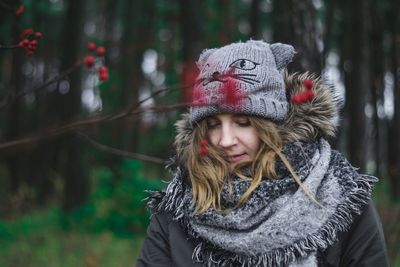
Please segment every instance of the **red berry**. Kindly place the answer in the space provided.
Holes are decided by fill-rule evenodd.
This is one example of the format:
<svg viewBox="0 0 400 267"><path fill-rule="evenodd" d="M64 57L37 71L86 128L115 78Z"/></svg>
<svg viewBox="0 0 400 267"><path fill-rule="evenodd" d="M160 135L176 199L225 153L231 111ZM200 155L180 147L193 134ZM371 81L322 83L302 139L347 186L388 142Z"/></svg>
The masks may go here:
<svg viewBox="0 0 400 267"><path fill-rule="evenodd" d="M200 140L200 154L203 155L207 155L208 153L208 149L207 144L208 146L208 142L207 140L203 138L203 139Z"/></svg>
<svg viewBox="0 0 400 267"><path fill-rule="evenodd" d="M87 45L87 50L90 51L95 51L96 49L96 44L93 42L88 42Z"/></svg>
<svg viewBox="0 0 400 267"><path fill-rule="evenodd" d="M38 41L36 40L32 40L30 43L32 46L37 47L38 43Z"/></svg>
<svg viewBox="0 0 400 267"><path fill-rule="evenodd" d="M22 40L22 42L24 46L25 47L29 45L30 43L29 39L26 38Z"/></svg>
<svg viewBox="0 0 400 267"><path fill-rule="evenodd" d="M22 39L23 38L26 38L30 36L30 35L34 33L33 29L31 28L26 28L28 29L24 29L21 34Z"/></svg>
<svg viewBox="0 0 400 267"><path fill-rule="evenodd" d="M108 68L106 66L102 66L99 68L99 72L101 73L104 72L108 72Z"/></svg>
<svg viewBox="0 0 400 267"><path fill-rule="evenodd" d="M303 82L305 86L307 89L307 90L311 90L313 86L313 81L310 79L305 79L307 80L303 80L305 81Z"/></svg>
<svg viewBox="0 0 400 267"><path fill-rule="evenodd" d="M35 32L35 37L36 39L40 39L42 37L42 33L40 32Z"/></svg>
<svg viewBox="0 0 400 267"><path fill-rule="evenodd" d="M99 75L99 79L103 81L107 80L108 78L108 73L106 72L101 72Z"/></svg>
<svg viewBox="0 0 400 267"><path fill-rule="evenodd" d="M25 47L23 46L25 46L23 41L21 41L18 43L18 47L23 48Z"/></svg>
<svg viewBox="0 0 400 267"><path fill-rule="evenodd" d="M104 56L106 51L104 47L101 46L96 49L96 53L99 57L103 57Z"/></svg>
<svg viewBox="0 0 400 267"><path fill-rule="evenodd" d="M299 93L301 94L298 94L292 97L292 103L297 105L300 104L304 103L306 99L305 98L303 93Z"/></svg>
<svg viewBox="0 0 400 267"><path fill-rule="evenodd" d="M315 92L311 90L306 92L307 100L308 101L310 101L315 98Z"/></svg>
<svg viewBox="0 0 400 267"><path fill-rule="evenodd" d="M27 56L32 56L33 55L33 51L32 50L28 50L26 53Z"/></svg>
<svg viewBox="0 0 400 267"><path fill-rule="evenodd" d="M86 56L85 58L85 62L87 66L87 67L91 67L93 66L95 61L94 62L94 57L89 55L90 56Z"/></svg>
<svg viewBox="0 0 400 267"><path fill-rule="evenodd" d="M208 154L208 148L205 146L200 146L200 154L204 156Z"/></svg>
<svg viewBox="0 0 400 267"><path fill-rule="evenodd" d="M23 12L24 14L24 5L19 5L16 10L15 14L18 16L22 14Z"/></svg>

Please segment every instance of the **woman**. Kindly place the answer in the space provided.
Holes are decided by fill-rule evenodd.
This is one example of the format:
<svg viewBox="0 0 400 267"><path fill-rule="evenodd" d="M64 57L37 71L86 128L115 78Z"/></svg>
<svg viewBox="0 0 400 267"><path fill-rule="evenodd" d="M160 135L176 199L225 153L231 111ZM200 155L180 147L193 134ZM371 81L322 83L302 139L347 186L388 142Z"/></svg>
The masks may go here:
<svg viewBox="0 0 400 267"><path fill-rule="evenodd" d="M295 54L292 46L278 43L270 44L260 41L250 41L243 43L235 43L216 49L204 50L198 61L199 73L194 90L195 104L177 125L176 155L169 167L174 177L165 191L152 192L149 203L153 213L147 235L136 266L388 266L385 244L380 222L371 200L371 188L376 178L358 173L339 152L332 150L324 138L333 136L338 122L338 112L341 102L334 89L307 74L287 75L284 70Z"/></svg>

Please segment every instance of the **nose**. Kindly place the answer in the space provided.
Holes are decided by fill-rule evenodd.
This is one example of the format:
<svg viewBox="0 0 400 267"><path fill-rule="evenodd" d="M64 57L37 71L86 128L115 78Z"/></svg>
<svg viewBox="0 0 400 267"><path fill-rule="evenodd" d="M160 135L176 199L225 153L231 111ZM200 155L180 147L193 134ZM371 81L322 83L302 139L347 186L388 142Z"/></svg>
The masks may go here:
<svg viewBox="0 0 400 267"><path fill-rule="evenodd" d="M224 148L227 148L232 146L236 144L237 140L234 132L232 128L228 125L222 125L220 135L219 145Z"/></svg>
<svg viewBox="0 0 400 267"><path fill-rule="evenodd" d="M214 80L217 80L220 74L218 71L214 71L216 72L213 72L212 77Z"/></svg>

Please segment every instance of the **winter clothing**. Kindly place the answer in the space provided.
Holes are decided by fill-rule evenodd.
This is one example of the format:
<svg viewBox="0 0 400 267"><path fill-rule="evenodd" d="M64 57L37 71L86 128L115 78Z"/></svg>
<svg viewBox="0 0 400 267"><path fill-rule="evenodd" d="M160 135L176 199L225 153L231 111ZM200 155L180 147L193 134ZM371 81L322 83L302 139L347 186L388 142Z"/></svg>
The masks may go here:
<svg viewBox="0 0 400 267"><path fill-rule="evenodd" d="M319 251L317 254L318 266L325 267L358 267L362 266L367 267L381 267L389 266L387 261L382 229L380 224L378 215L372 203L368 202L360 215L355 216L354 220L348 231L338 233L338 237L336 241L323 252ZM194 263L192 259L192 255L197 243L188 236L178 221L173 220L171 215L167 213L158 213L153 215L136 267L198 267L205 266L201 263Z"/></svg>
<svg viewBox="0 0 400 267"><path fill-rule="evenodd" d="M388 266L384 240L379 219L370 200L372 184L377 178L359 174L340 153L331 149L325 137L333 136L338 120L338 110L342 102L333 89L307 74L301 75L287 75L283 76L288 99L304 90L304 80L312 79L315 96L311 101L298 105L289 105L285 120L276 124L281 133L284 142L283 153L305 186L316 198L322 208L314 202L298 187L282 162L277 159L276 170L278 177L272 180L264 179L242 206L223 216L210 209L202 214L194 214L191 192L185 163L193 132L193 122L210 114L218 112L222 109L197 111L197 106L177 124L178 133L176 139L177 156L173 159L170 168L174 177L165 191L155 191L151 194L149 205L154 214L136 266L328 266ZM232 194L228 194L228 189L224 188L221 196L223 208L233 208L242 194L247 190L249 182L232 176ZM264 116L275 120L277 114L285 114L272 112ZM279 99L278 94L268 96L272 99ZM261 100L266 95L258 95Z"/></svg>
<svg viewBox="0 0 400 267"><path fill-rule="evenodd" d="M372 182L377 181L374 177L358 174L340 153L331 150L329 144L322 138L319 143L293 143L286 145L283 151L306 188L313 194L325 208L321 208L299 189L282 162L278 162L277 170L278 176L275 180L264 180L251 196L245 204L225 216L219 214L212 210L200 215L193 215L191 188L186 186L179 168L175 172L175 177L166 190L165 195L155 196L151 205L156 212L169 212L173 214L173 218L179 220L191 237L198 240L192 256L197 262L214 262L216 266L273 266L317 266L317 251L323 251L337 240L337 234L348 229L352 222L354 214L359 213L370 196ZM222 193L222 201L225 208L233 208L251 182L233 176L232 186L233 194L229 194L226 186Z"/></svg>
<svg viewBox="0 0 400 267"><path fill-rule="evenodd" d="M222 110L226 112L239 112L243 114L254 115L277 121L281 121L285 119L288 111L288 103L286 97L284 83L281 72L292 59L294 55L294 50L292 46L279 43L271 44L261 41L250 40L244 43L235 43L216 49L209 49L204 51L197 62L200 72L194 91L199 99L195 99L204 105L191 107L190 118L191 125L210 115ZM223 101L222 98L227 94L231 94L231 101ZM223 92L227 87L234 92ZM240 101L240 105L236 102Z"/></svg>

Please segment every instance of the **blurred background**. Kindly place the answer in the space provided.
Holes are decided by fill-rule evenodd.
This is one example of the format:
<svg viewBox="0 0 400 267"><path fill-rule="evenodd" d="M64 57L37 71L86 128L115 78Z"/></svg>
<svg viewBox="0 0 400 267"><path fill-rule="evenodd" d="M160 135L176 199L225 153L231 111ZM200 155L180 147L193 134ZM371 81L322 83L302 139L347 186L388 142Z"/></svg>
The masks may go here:
<svg viewBox="0 0 400 267"><path fill-rule="evenodd" d="M320 75L339 90L346 100L341 116L341 127L336 139L329 140L333 146L341 150L359 170L379 177L381 181L374 187L374 199L382 219L392 266L400 266L400 18L400 1L393 0L127 0L0 0L0 267L134 266L150 217L145 207L146 189L163 188L171 176L165 171L163 162L173 154L174 122L185 109L185 103L190 95L190 83L196 74L194 63L202 49L251 38L292 44L297 50L295 61L290 66L290 71L308 71Z"/></svg>

